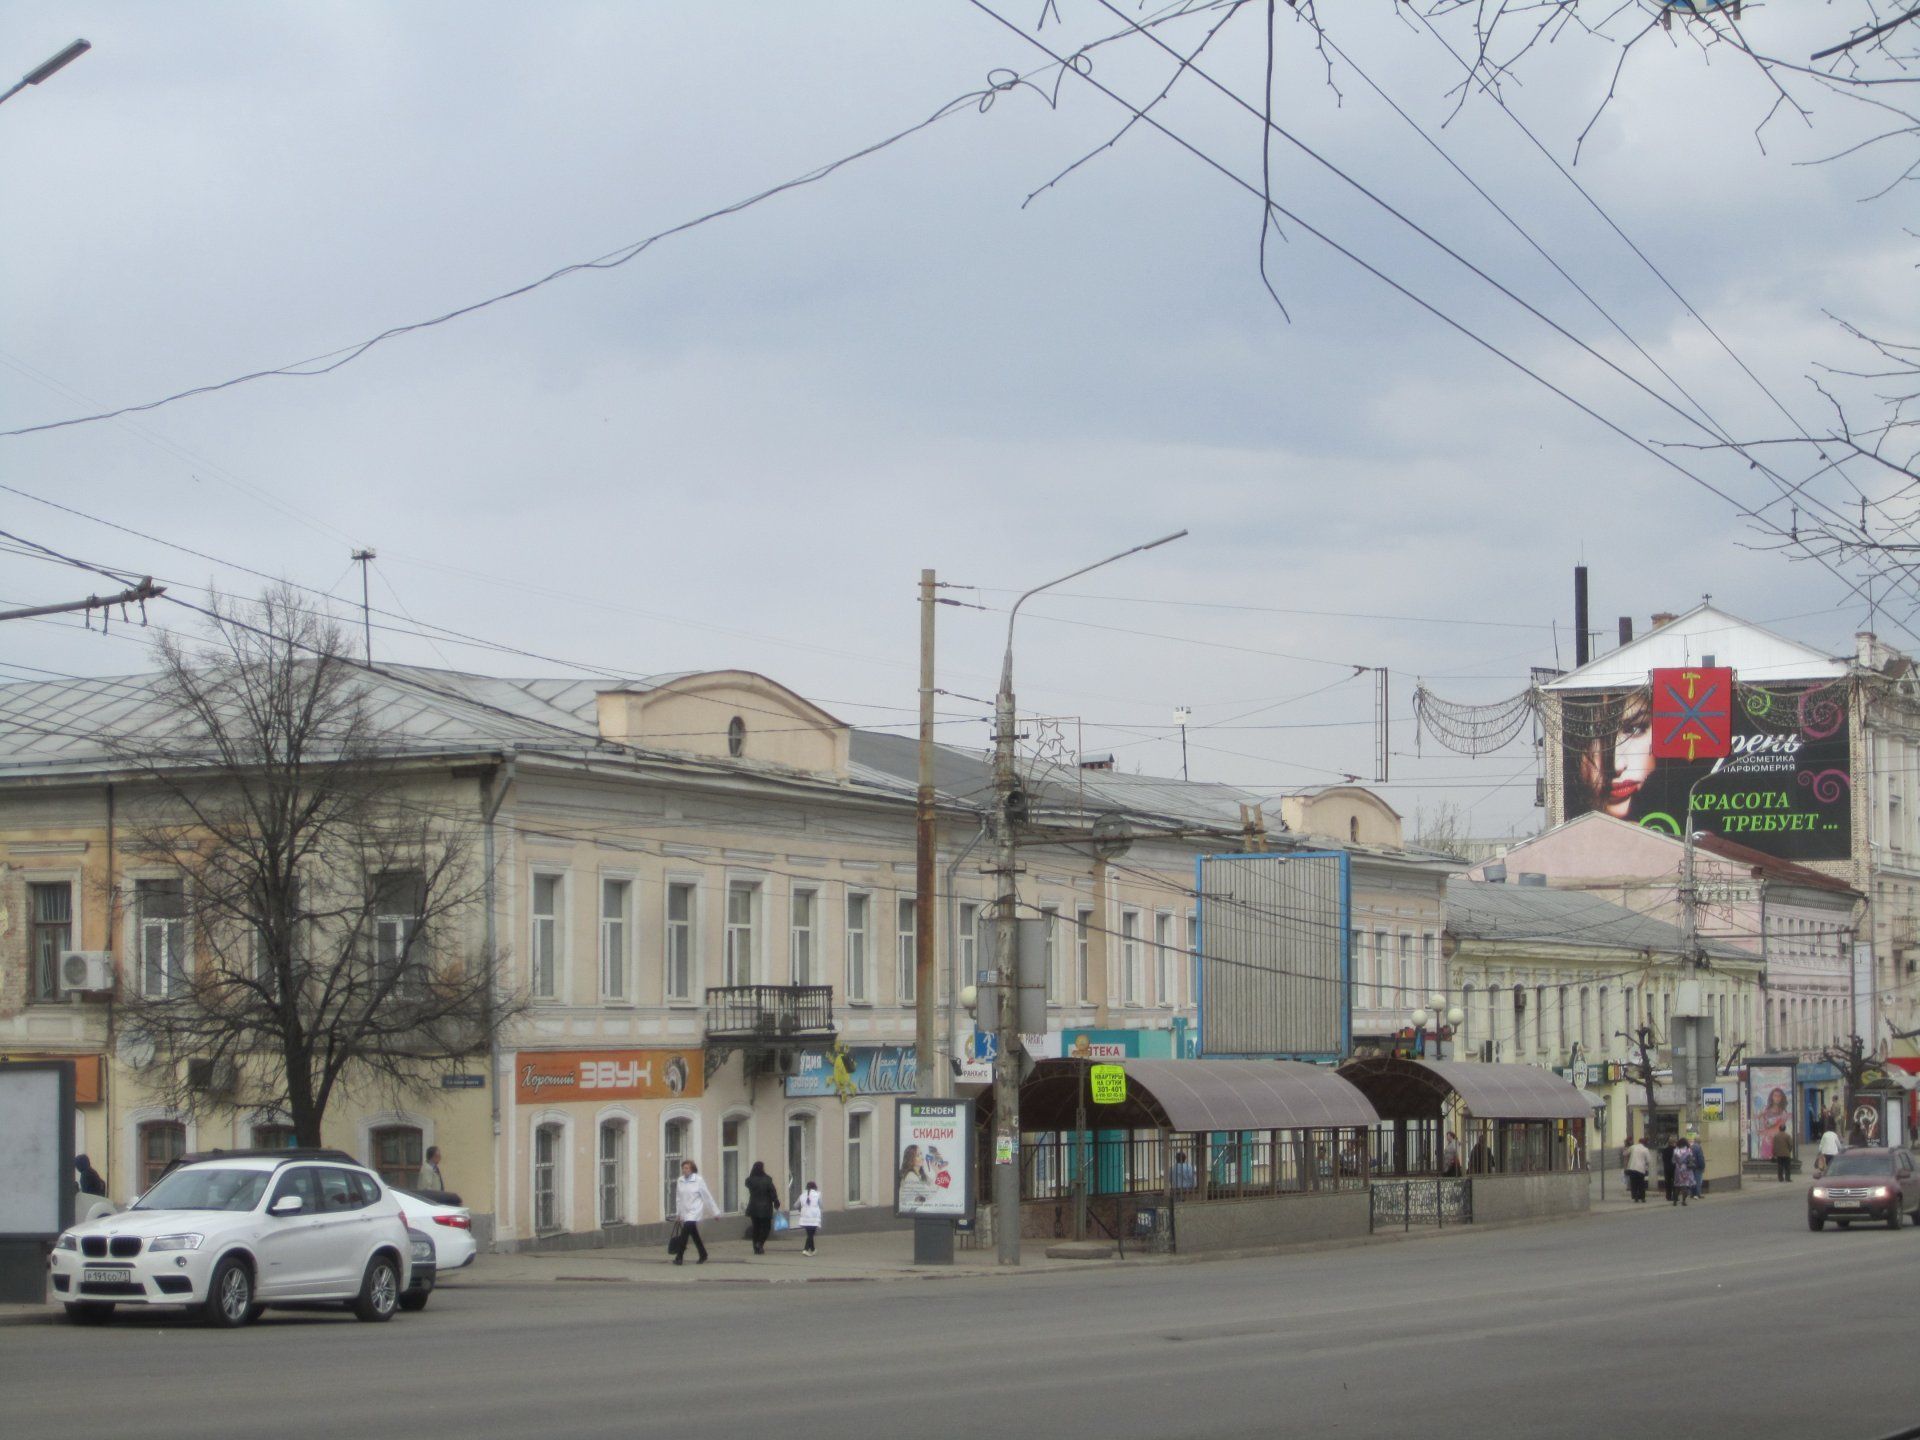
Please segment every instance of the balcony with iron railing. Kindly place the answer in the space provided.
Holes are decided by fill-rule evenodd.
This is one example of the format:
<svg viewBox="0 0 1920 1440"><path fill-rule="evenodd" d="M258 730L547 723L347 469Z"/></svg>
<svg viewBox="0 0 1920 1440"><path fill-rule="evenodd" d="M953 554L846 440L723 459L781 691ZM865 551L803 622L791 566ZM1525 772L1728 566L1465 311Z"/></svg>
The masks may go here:
<svg viewBox="0 0 1920 1440"><path fill-rule="evenodd" d="M746 1049L760 1047L779 1048L832 1043L835 1035L831 985L739 985L707 988L706 993L706 1027L708 1043Z"/></svg>

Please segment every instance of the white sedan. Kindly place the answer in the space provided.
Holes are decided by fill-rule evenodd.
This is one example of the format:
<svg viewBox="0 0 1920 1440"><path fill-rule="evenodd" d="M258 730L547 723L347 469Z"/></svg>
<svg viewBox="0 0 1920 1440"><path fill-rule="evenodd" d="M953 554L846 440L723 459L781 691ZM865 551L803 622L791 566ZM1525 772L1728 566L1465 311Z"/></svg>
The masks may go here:
<svg viewBox="0 0 1920 1440"><path fill-rule="evenodd" d="M410 1220L431 1236L436 1251L438 1277L443 1279L451 1272L472 1264L477 1254L477 1246L472 1234L470 1209L462 1205L442 1203L421 1193L396 1188L393 1193L399 1198Z"/></svg>

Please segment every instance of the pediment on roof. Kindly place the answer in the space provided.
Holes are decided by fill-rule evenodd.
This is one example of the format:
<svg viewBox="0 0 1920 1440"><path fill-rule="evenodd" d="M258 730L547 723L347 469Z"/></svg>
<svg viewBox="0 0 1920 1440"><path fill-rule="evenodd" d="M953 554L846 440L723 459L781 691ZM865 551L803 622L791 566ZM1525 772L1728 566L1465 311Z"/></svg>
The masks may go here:
<svg viewBox="0 0 1920 1440"><path fill-rule="evenodd" d="M601 692L597 697L601 738L640 749L685 754L735 762L744 766L804 772L845 781L848 777L850 727L818 706L767 676L742 670L720 670L674 676L650 688Z"/></svg>

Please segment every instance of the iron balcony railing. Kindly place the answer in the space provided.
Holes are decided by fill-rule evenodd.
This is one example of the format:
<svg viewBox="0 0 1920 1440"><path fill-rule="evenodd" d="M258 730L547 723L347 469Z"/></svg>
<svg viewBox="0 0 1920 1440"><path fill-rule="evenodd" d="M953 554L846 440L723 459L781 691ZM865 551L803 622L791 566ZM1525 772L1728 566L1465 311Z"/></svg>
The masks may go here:
<svg viewBox="0 0 1920 1440"><path fill-rule="evenodd" d="M835 1033L831 986L745 985L707 988L706 997L708 1038L780 1042L832 1037Z"/></svg>

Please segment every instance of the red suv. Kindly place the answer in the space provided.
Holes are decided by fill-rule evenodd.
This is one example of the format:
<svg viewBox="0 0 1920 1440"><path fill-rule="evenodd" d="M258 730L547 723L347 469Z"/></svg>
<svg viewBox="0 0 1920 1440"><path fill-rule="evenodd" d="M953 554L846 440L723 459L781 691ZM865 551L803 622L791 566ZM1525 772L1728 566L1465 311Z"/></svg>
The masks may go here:
<svg viewBox="0 0 1920 1440"><path fill-rule="evenodd" d="M1920 1222L1920 1174L1912 1154L1904 1149L1864 1147L1846 1149L1832 1159L1824 1176L1812 1183L1808 1199L1808 1226L1819 1232L1830 1218L1843 1229L1856 1220L1874 1220L1898 1230L1904 1213L1910 1213Z"/></svg>

